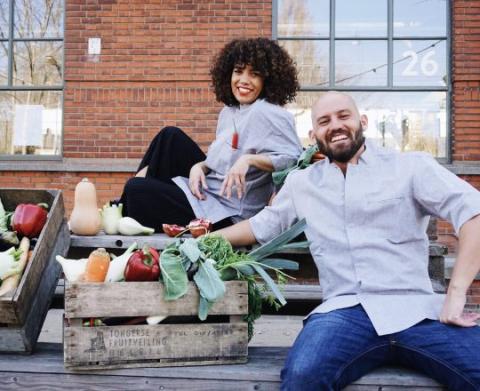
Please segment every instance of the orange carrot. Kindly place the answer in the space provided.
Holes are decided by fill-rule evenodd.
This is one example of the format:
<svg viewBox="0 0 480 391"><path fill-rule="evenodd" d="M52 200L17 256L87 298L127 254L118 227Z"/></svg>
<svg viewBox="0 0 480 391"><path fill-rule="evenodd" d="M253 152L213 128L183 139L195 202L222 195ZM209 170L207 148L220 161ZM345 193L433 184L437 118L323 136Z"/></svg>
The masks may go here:
<svg viewBox="0 0 480 391"><path fill-rule="evenodd" d="M93 251L89 255L84 276L84 282L104 282L105 278L107 274L110 263L110 256L104 248L100 248Z"/></svg>

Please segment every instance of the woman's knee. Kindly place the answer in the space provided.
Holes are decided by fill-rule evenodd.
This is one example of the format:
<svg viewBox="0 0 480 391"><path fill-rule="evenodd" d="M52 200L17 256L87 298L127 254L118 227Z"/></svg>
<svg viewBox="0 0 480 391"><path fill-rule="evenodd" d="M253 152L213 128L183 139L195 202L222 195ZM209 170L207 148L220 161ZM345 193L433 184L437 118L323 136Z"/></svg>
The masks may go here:
<svg viewBox="0 0 480 391"><path fill-rule="evenodd" d="M163 135L169 137L181 135L184 136L185 134L179 127L173 126L166 126L160 130L157 136Z"/></svg>

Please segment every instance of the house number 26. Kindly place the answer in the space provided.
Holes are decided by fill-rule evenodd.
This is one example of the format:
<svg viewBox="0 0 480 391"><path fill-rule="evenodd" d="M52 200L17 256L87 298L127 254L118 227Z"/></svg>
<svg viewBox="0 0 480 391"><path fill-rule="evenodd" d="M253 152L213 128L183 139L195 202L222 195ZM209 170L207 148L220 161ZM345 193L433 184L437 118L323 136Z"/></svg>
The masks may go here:
<svg viewBox="0 0 480 391"><path fill-rule="evenodd" d="M422 75L427 76L433 76L437 73L438 69L438 64L434 58L435 54L435 50L432 49L422 56L419 62L419 54L412 50L408 50L402 53L403 58L410 57L410 61L405 68L402 73L403 76L418 76L417 64L419 63Z"/></svg>

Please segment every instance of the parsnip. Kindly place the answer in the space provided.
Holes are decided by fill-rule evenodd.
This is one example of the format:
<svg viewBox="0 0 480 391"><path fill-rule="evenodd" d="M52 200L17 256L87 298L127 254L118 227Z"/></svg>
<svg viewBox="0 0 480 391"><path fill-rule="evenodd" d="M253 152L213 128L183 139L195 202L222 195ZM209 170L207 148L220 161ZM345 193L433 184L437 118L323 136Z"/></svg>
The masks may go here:
<svg viewBox="0 0 480 391"><path fill-rule="evenodd" d="M15 274L4 279L0 287L0 297L9 296L13 296L14 293L19 284L28 260L29 258L29 251L30 241L27 237L23 237L19 245L19 250L21 250L21 254L18 263L17 267L18 273Z"/></svg>

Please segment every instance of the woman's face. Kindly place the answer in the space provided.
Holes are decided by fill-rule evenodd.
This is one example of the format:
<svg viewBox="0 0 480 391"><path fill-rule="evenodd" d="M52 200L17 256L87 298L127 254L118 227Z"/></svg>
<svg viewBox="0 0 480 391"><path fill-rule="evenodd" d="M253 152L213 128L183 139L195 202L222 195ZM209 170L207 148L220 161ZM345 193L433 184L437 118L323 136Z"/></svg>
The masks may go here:
<svg viewBox="0 0 480 391"><path fill-rule="evenodd" d="M236 65L233 70L231 78L231 86L233 95L240 104L251 104L258 98L262 91L264 82L259 72L255 71L252 66L247 64L248 65Z"/></svg>

